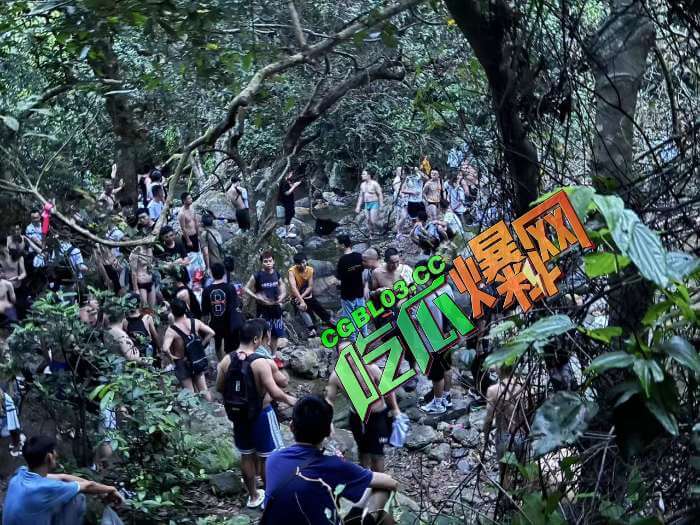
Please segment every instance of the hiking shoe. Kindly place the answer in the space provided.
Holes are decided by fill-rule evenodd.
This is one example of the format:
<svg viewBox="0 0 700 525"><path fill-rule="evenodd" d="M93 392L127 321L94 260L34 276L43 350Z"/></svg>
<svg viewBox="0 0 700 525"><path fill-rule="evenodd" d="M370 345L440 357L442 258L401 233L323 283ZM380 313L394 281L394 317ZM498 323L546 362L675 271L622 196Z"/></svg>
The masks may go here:
<svg viewBox="0 0 700 525"><path fill-rule="evenodd" d="M420 407L421 410L427 413L432 414L444 414L447 410L441 399L433 399L427 404Z"/></svg>
<svg viewBox="0 0 700 525"><path fill-rule="evenodd" d="M257 496L255 499L251 499L251 497L248 497L246 505L247 508L256 508L261 506L264 501L265 497L265 491L262 489L257 489Z"/></svg>
<svg viewBox="0 0 700 525"><path fill-rule="evenodd" d="M453 404L451 400L451 393L445 393L442 399L443 399L443 403L447 409L452 408Z"/></svg>

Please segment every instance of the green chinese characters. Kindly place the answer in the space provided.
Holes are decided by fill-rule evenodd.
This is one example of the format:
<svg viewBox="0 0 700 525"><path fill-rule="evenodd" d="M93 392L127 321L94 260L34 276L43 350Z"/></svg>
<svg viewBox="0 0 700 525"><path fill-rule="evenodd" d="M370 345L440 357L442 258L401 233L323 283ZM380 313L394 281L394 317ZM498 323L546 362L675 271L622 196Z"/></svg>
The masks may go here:
<svg viewBox="0 0 700 525"><path fill-rule="evenodd" d="M387 324L374 331L367 336L359 336L354 345L349 345L341 350L335 370L359 416L364 420L367 416L370 405L407 381L417 373L411 369L399 375L400 360L406 351L410 351L415 359L418 368L423 374L427 371L434 355L447 350L456 342L459 336L464 336L474 329L473 324L448 293L438 291L446 282L446 275L440 275L429 286L403 304L397 317L396 324ZM386 362L380 378L379 385L375 385L364 366L379 360L386 355ZM429 301L447 318L453 328L443 334L438 321L433 316L428 305ZM415 309L415 320L410 316Z"/></svg>

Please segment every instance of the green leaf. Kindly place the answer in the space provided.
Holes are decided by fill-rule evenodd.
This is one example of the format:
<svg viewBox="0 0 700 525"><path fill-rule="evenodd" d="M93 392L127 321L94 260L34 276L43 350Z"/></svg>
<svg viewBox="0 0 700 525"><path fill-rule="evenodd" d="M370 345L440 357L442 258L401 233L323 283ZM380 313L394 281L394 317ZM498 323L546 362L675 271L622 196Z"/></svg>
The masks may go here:
<svg viewBox="0 0 700 525"><path fill-rule="evenodd" d="M639 380L642 388L647 398L650 397L652 384L654 382L658 383L664 380L664 374L658 363L655 361L650 359L636 358L633 364L633 369Z"/></svg>
<svg viewBox="0 0 700 525"><path fill-rule="evenodd" d="M613 390L613 395L621 394L615 403L615 407L616 406L622 405L635 395L642 393L642 389L638 381L627 381L619 385L616 385Z"/></svg>
<svg viewBox="0 0 700 525"><path fill-rule="evenodd" d="M4 124L13 131L17 132L19 128L19 122L15 118L10 116L0 115L0 119L2 119Z"/></svg>
<svg viewBox="0 0 700 525"><path fill-rule="evenodd" d="M602 253L595 253L584 255L584 269L587 276L593 278L605 275L616 273L630 264L631 261L628 257L608 252Z"/></svg>
<svg viewBox="0 0 700 525"><path fill-rule="evenodd" d="M655 400L651 399L646 400L646 405L649 410L661 424L668 433L674 436L678 436L679 430L677 421L674 415L672 414L664 407Z"/></svg>
<svg viewBox="0 0 700 525"><path fill-rule="evenodd" d="M483 368L486 369L496 366L500 366L504 365L511 366L516 363L521 356L527 351L528 345L524 343L508 343L502 348L488 355L483 364Z"/></svg>
<svg viewBox="0 0 700 525"><path fill-rule="evenodd" d="M522 330L518 335L513 338L510 342L528 342L542 341L552 337L557 336L575 328L575 325L567 315L557 314L540 319L528 327Z"/></svg>
<svg viewBox="0 0 700 525"><path fill-rule="evenodd" d="M669 273L675 281L682 281L695 272L700 268L700 258L684 252L668 252L666 255L666 262Z"/></svg>
<svg viewBox="0 0 700 525"><path fill-rule="evenodd" d="M624 210L624 203L620 197L616 196L593 195L593 202L603 216L609 229L613 232Z"/></svg>
<svg viewBox="0 0 700 525"><path fill-rule="evenodd" d="M536 411L531 432L533 439L533 450L536 456L541 456L559 448L564 445L572 444L582 435L597 412L597 405L571 392L557 392L545 401Z"/></svg>
<svg viewBox="0 0 700 525"><path fill-rule="evenodd" d="M589 366L587 370L591 373L601 373L607 370L618 368L626 368L634 363L634 357L622 351L617 351L615 352L608 352L594 359Z"/></svg>
<svg viewBox="0 0 700 525"><path fill-rule="evenodd" d="M591 338L608 344L610 343L612 338L621 336L623 332L621 327L615 326L611 326L613 327L608 327L592 329L584 329L584 334Z"/></svg>
<svg viewBox="0 0 700 525"><path fill-rule="evenodd" d="M683 366L693 371L696 375L700 375L700 357L694 347L685 339L679 336L674 335L671 339L660 344L658 348L663 352Z"/></svg>
<svg viewBox="0 0 700 525"><path fill-rule="evenodd" d="M653 325L661 315L670 309L674 304L670 301L664 301L654 304L648 309L643 318L642 321L643 324L649 326Z"/></svg>
<svg viewBox="0 0 700 525"><path fill-rule="evenodd" d="M627 254L632 260L639 271L644 277L665 289L670 283L669 267L666 263L666 253L658 235L645 225L640 222L633 224L629 239L629 250Z"/></svg>

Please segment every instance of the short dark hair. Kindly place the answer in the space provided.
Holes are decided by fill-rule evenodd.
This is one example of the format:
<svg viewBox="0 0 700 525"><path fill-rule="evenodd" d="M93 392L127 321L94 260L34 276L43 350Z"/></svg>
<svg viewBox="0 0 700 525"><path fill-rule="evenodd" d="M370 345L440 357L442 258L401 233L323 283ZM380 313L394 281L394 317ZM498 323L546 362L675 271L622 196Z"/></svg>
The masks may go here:
<svg viewBox="0 0 700 525"><path fill-rule="evenodd" d="M264 250L260 255L260 259L261 263L264 259L270 258L273 258L274 260L274 254L269 250Z"/></svg>
<svg viewBox="0 0 700 525"><path fill-rule="evenodd" d="M240 340L239 338L241 344L249 344L253 342L256 337L262 337L263 333L262 328L258 322L254 319L255 320L249 320L245 322L240 331Z"/></svg>
<svg viewBox="0 0 700 525"><path fill-rule="evenodd" d="M29 469L35 469L43 465L48 454L55 451L57 442L53 437L45 435L31 436L23 446L22 453L24 458L28 465Z"/></svg>
<svg viewBox="0 0 700 525"><path fill-rule="evenodd" d="M181 195L181 201L184 202L187 197L192 195L191 194L190 192L183 192Z"/></svg>
<svg viewBox="0 0 700 525"><path fill-rule="evenodd" d="M171 309L173 316L177 318L182 317L188 312L188 308L186 303L182 300L177 298L173 298L170 303Z"/></svg>
<svg viewBox="0 0 700 525"><path fill-rule="evenodd" d="M158 182L162 180L162 175L161 171L156 168L151 172L150 177L152 182Z"/></svg>
<svg viewBox="0 0 700 525"><path fill-rule="evenodd" d="M264 319L262 318L255 318L250 321L260 326L261 334L261 336L264 337L269 334L270 334L271 331L269 323Z"/></svg>
<svg viewBox="0 0 700 525"><path fill-rule="evenodd" d="M159 236L161 237L161 238L170 233L174 231L172 227L167 225L161 229Z"/></svg>
<svg viewBox="0 0 700 525"><path fill-rule="evenodd" d="M214 218L212 214L208 213L204 213L203 215L202 213L202 224L207 227L212 226L214 223Z"/></svg>
<svg viewBox="0 0 700 525"><path fill-rule="evenodd" d="M348 247L352 247L352 241L349 236L349 235L345 234L341 234L336 237L337 242L343 246Z"/></svg>
<svg viewBox="0 0 700 525"><path fill-rule="evenodd" d="M218 262L211 265L211 270L213 278L218 280L219 279L223 278L226 273L226 271L225 266L221 263Z"/></svg>
<svg viewBox="0 0 700 525"><path fill-rule="evenodd" d="M231 180L231 182L235 184L241 181L241 178L238 176L233 176Z"/></svg>
<svg viewBox="0 0 700 525"><path fill-rule="evenodd" d="M149 215L149 210L146 208L138 208L136 211L136 217L138 217L143 214L148 215Z"/></svg>
<svg viewBox="0 0 700 525"><path fill-rule="evenodd" d="M333 407L318 395L307 395L298 401L294 406L292 421L292 429L294 436L296 442L316 445L321 443L324 439L330 435L333 416Z"/></svg>
<svg viewBox="0 0 700 525"><path fill-rule="evenodd" d="M307 258L306 254L302 253L298 253L293 255L293 262L296 264L300 264L305 261L307 260Z"/></svg>
<svg viewBox="0 0 700 525"><path fill-rule="evenodd" d="M161 184L154 184L151 191L153 196L160 196L160 195L164 196L164 190Z"/></svg>
<svg viewBox="0 0 700 525"><path fill-rule="evenodd" d="M385 262L389 262L390 258L393 256L400 255L398 250L394 247L390 247L386 249L384 257Z"/></svg>

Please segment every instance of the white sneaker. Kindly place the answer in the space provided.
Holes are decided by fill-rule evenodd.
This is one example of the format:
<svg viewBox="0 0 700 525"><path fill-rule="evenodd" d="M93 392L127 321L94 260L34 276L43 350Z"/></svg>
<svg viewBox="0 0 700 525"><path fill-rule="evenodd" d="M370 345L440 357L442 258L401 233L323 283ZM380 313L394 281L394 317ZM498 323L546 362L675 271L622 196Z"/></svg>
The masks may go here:
<svg viewBox="0 0 700 525"><path fill-rule="evenodd" d="M453 404L451 400L451 394L449 393L445 393L442 399L444 404L447 409L452 408Z"/></svg>
<svg viewBox="0 0 700 525"><path fill-rule="evenodd" d="M248 497L246 506L251 509L261 506L264 501L265 497L265 491L262 489L257 489L257 496L254 500Z"/></svg>
<svg viewBox="0 0 700 525"><path fill-rule="evenodd" d="M287 238L296 238L297 236L297 234L293 232L291 232L286 235Z"/></svg>
<svg viewBox="0 0 700 525"><path fill-rule="evenodd" d="M443 403L442 399L433 398L430 402L425 405L421 406L420 409L425 412L431 414L441 414L445 413L447 409Z"/></svg>

